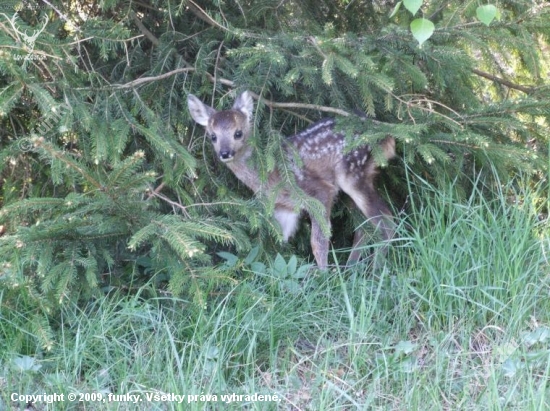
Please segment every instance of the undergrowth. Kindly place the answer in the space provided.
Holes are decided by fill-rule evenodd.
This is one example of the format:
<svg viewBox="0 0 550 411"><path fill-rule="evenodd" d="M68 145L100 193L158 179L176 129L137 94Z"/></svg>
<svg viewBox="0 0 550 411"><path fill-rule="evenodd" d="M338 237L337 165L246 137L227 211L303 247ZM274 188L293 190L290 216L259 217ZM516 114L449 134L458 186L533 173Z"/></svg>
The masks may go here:
<svg viewBox="0 0 550 411"><path fill-rule="evenodd" d="M65 394L65 402L35 402L36 410L145 409L149 410L306 409L473 410L546 409L550 404L547 387L550 381L550 318L547 220L540 208L541 191L516 184L503 185L497 198L486 199L481 182L474 182L471 194L464 199L450 186L444 193L417 179L420 183L410 188L423 202L413 201L382 268L374 272L368 262L348 269L334 267L323 273L291 255L279 255L270 260L255 247L243 256L220 252L219 275L234 279L233 283L212 289L204 306L160 292L151 284L132 294L117 292L91 299L86 306L65 305L56 317L43 312L54 345L38 346L34 328L25 324L25 317L42 310L25 304L25 298L5 304L5 291L1 291L0 409L17 409L23 404L12 394ZM83 402L66 400L69 394L96 394ZM123 395L135 395L141 401L133 403ZM186 396L180 404L171 394ZM7 306L21 309L6 311Z"/></svg>

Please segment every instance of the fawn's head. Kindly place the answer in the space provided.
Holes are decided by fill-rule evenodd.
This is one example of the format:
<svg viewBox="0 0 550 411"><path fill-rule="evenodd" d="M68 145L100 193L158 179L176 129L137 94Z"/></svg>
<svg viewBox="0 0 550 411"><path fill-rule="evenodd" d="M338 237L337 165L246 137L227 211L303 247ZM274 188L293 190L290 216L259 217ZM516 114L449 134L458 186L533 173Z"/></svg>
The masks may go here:
<svg viewBox="0 0 550 411"><path fill-rule="evenodd" d="M246 91L238 96L230 110L218 111L200 101L198 98L191 94L188 95L188 105L192 118L199 124L204 126L209 137L220 160L224 162L229 162L240 156L245 150L247 146L247 140L250 134L251 128L250 124L253 110L253 100L249 93Z"/></svg>

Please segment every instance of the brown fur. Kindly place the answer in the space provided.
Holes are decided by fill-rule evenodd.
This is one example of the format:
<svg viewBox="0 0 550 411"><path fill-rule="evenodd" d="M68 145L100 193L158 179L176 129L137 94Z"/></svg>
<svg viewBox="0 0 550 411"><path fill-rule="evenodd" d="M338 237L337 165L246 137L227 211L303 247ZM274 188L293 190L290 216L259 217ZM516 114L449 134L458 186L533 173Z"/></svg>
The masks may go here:
<svg viewBox="0 0 550 411"><path fill-rule="evenodd" d="M324 119L286 140L285 148L289 166L296 178L296 183L307 195L320 201L324 208L324 224L330 228L331 208L339 191L343 191L351 197L359 209L381 233L384 240L392 239L394 232L392 214L387 206L375 190L374 179L378 170L368 146L360 147L344 155L345 136L334 131L334 120ZM268 178L267 183L262 184L257 172L247 163L253 149L246 143L251 131L250 126L253 109L253 101L248 92L244 92L235 101L232 109L219 112L204 104L192 94L188 96L189 109L194 120L205 127L206 131L211 138L217 156L232 170L236 177L256 193L261 190L272 195L282 181L278 171L273 171ZM297 200L290 186L284 186L276 191L275 216L280 225L286 242L296 231L301 210ZM323 233L322 224L314 216L310 214L312 224L311 237L311 246L318 266L322 269L326 268L328 263L329 237ZM359 247L364 236L360 229L354 235L353 249L347 264L359 261L360 253ZM391 136L379 143L387 160L395 157L395 141Z"/></svg>

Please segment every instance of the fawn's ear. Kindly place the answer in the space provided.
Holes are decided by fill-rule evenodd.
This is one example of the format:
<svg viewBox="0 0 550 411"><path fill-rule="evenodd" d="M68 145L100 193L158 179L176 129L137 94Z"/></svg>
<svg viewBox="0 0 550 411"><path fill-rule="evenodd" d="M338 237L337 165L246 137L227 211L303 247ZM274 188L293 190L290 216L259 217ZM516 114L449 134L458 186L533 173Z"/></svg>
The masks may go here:
<svg viewBox="0 0 550 411"><path fill-rule="evenodd" d="M242 112L247 118L250 121L252 118L254 106L252 97L248 91L244 91L243 93L238 96L233 105L232 109Z"/></svg>
<svg viewBox="0 0 550 411"><path fill-rule="evenodd" d="M199 124L205 127L208 125L209 119L217 112L211 107L206 105L200 100L196 96L189 94L187 99L188 103L188 107L191 115L194 120Z"/></svg>

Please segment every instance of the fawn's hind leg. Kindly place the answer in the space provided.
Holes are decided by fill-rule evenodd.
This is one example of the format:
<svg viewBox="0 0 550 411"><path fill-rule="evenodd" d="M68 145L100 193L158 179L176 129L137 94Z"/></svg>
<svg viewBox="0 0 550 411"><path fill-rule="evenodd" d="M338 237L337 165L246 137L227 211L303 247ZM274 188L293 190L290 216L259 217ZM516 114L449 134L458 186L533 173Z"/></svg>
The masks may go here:
<svg viewBox="0 0 550 411"><path fill-rule="evenodd" d="M354 175L347 175L339 179L339 184L341 189L352 198L354 202L361 212L365 215L380 234L383 240L390 240L394 235L394 223L392 219L392 214L387 205L376 191L372 181L366 180L361 181ZM366 236L360 227L355 231L352 251L348 260L348 265L358 262L361 254L361 247ZM385 245L381 251L383 255L388 251Z"/></svg>

